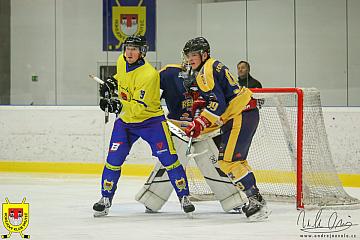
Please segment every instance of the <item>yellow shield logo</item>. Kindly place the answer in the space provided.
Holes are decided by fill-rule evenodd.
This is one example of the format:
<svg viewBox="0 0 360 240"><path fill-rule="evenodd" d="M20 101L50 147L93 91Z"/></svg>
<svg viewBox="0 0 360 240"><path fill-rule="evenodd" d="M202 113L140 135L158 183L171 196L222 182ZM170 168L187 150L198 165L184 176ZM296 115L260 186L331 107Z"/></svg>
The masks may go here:
<svg viewBox="0 0 360 240"><path fill-rule="evenodd" d="M182 178L178 180L176 178L175 180L175 184L179 191L180 193L183 189L184 190L188 189L186 187L186 182L184 178Z"/></svg>
<svg viewBox="0 0 360 240"><path fill-rule="evenodd" d="M146 6L114 6L112 9L112 30L115 36L119 40L119 44L116 45L115 48L118 49L127 37L133 35L144 35L146 31Z"/></svg>
<svg viewBox="0 0 360 240"><path fill-rule="evenodd" d="M30 238L30 235L26 235L22 233L27 227L29 223L29 204L24 202L27 200L24 197L22 203L10 203L8 199L9 198L5 198L6 202L2 204L2 218L4 227L10 232L6 235L2 235L1 237L4 238L8 238L10 237L12 233L18 233L20 234L22 238Z"/></svg>

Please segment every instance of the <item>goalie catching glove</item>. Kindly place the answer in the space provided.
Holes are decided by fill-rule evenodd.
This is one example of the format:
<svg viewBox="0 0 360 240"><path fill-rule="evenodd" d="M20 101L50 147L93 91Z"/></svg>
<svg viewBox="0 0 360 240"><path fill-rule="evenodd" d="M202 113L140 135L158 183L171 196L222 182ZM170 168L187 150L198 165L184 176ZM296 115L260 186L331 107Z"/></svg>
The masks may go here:
<svg viewBox="0 0 360 240"><path fill-rule="evenodd" d="M118 99L113 99L104 98L100 99L99 107L104 111L105 111L107 107L108 111L108 112L118 114L121 112L122 108L122 104L120 100Z"/></svg>
<svg viewBox="0 0 360 240"><path fill-rule="evenodd" d="M118 86L117 80L116 79L111 77L112 78L108 78L102 85L101 83L99 91L101 97L106 98L104 97L111 98L117 90Z"/></svg>
<svg viewBox="0 0 360 240"><path fill-rule="evenodd" d="M198 137L203 130L211 125L210 121L206 118L203 116L198 116L200 117L196 117L188 126L185 130L185 132L188 137L192 137L194 138Z"/></svg>

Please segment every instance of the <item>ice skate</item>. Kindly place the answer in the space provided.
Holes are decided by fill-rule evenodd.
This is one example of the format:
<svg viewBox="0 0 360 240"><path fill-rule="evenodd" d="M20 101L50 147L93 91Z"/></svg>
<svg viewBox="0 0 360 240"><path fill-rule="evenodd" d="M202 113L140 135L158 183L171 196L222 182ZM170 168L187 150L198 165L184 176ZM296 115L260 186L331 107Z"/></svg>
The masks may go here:
<svg viewBox="0 0 360 240"><path fill-rule="evenodd" d="M266 202L259 193L258 193L250 197L249 198L249 203L242 208L242 210L250 221L259 221L267 219L271 212L272 211L267 208Z"/></svg>
<svg viewBox="0 0 360 240"><path fill-rule="evenodd" d="M145 207L145 213L150 213L148 214L157 213L157 211L155 211L150 208L146 206Z"/></svg>
<svg viewBox="0 0 360 240"><path fill-rule="evenodd" d="M94 217L100 217L108 215L109 211L109 209L111 206L112 202L110 198L106 197L102 197L98 202L93 205L93 210L95 211L94 213Z"/></svg>
<svg viewBox="0 0 360 240"><path fill-rule="evenodd" d="M184 196L181 198L179 198L181 205L181 206L183 210L187 215L189 218L193 218L193 213L195 209L195 206L190 202L192 201L190 201L188 196Z"/></svg>
<svg viewBox="0 0 360 240"><path fill-rule="evenodd" d="M237 207L234 207L233 209L228 212L232 213L237 214L242 214L246 212L248 205L246 204L244 204Z"/></svg>

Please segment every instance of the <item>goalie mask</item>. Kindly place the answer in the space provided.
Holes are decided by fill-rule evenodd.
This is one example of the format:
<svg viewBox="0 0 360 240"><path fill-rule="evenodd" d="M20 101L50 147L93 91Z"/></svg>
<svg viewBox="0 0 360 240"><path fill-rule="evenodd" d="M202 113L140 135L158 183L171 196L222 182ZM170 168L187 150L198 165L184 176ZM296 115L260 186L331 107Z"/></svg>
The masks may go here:
<svg viewBox="0 0 360 240"><path fill-rule="evenodd" d="M193 91L197 91L198 89L196 83L196 77L194 73L190 68L189 70L183 71L179 73L179 77L182 78L183 82L183 85L187 92L191 93Z"/></svg>
<svg viewBox="0 0 360 240"><path fill-rule="evenodd" d="M145 57L148 50L148 45L145 36L130 36L124 41L123 46L123 52L125 53L126 46L127 47L136 47L138 48L140 52L142 57Z"/></svg>

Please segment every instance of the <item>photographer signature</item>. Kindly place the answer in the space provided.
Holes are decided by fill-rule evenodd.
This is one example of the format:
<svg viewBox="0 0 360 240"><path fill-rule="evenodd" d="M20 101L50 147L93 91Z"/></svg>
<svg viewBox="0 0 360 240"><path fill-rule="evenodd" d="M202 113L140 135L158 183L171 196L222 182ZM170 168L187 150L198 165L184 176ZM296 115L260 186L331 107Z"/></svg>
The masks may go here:
<svg viewBox="0 0 360 240"><path fill-rule="evenodd" d="M320 209L317 213L314 219L312 221L311 219L306 217L306 214L304 210L301 211L298 216L297 221L297 225L301 227L300 230L304 232L313 233L331 233L344 231L354 226L355 226L359 224L354 224L350 221L351 217L352 216L348 216L349 219L345 220L341 219L336 211L332 212L330 216L327 218L322 218L322 209Z"/></svg>

